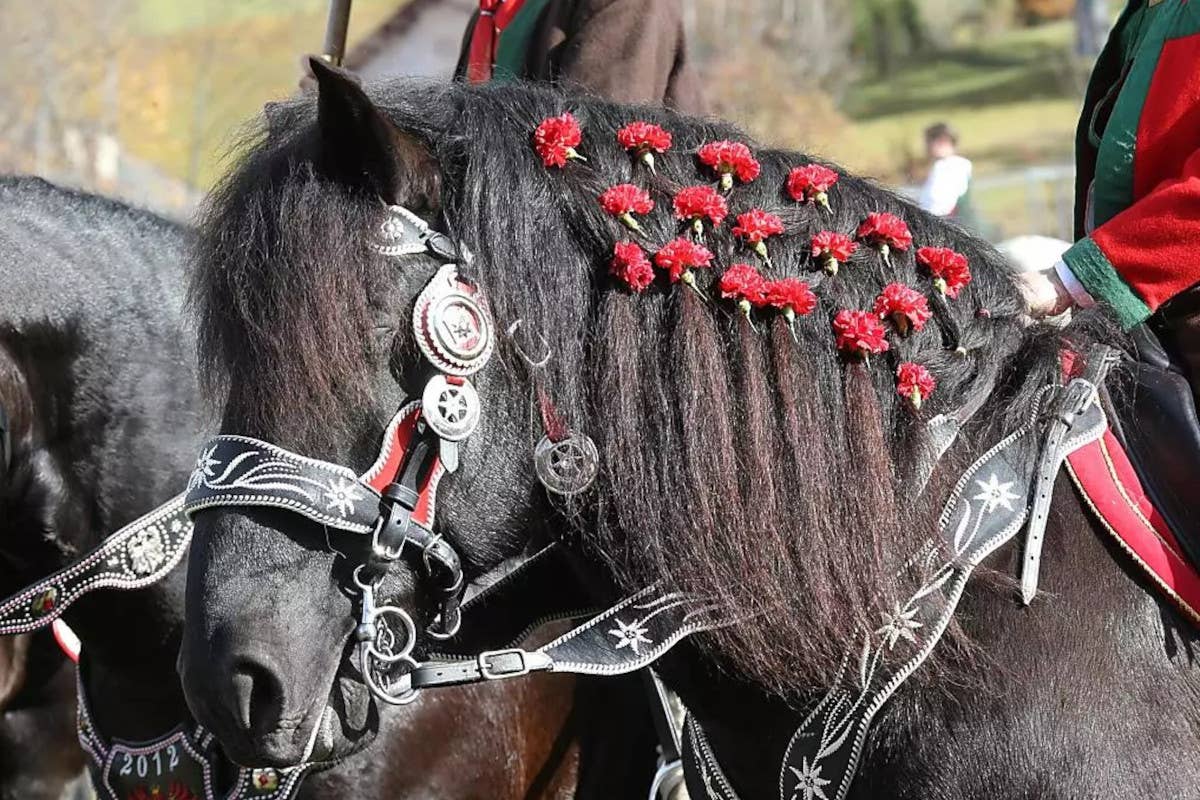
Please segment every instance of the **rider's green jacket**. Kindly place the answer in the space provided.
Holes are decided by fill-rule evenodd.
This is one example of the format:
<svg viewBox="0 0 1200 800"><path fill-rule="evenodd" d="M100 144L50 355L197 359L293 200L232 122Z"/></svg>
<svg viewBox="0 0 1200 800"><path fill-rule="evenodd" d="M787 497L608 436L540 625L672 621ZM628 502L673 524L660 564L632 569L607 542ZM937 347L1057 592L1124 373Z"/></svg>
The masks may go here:
<svg viewBox="0 0 1200 800"><path fill-rule="evenodd" d="M1064 256L1065 264L1093 297L1109 302L1127 327L1139 323L1179 293L1200 282L1200 0L1131 0L1121 15L1092 73L1077 134L1076 242Z"/></svg>

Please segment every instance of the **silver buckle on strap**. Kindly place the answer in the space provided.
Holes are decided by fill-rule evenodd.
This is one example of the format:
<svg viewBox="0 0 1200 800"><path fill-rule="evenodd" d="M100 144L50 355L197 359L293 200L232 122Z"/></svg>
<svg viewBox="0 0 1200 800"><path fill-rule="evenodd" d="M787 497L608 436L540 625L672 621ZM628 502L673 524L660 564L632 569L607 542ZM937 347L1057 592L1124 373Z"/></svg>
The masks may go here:
<svg viewBox="0 0 1200 800"><path fill-rule="evenodd" d="M519 648L506 649L481 652L477 657L480 673L486 680L493 680L520 676L528 674L531 670L526 651ZM520 667L515 670L495 667L489 660L506 657L507 656L515 656L519 659Z"/></svg>

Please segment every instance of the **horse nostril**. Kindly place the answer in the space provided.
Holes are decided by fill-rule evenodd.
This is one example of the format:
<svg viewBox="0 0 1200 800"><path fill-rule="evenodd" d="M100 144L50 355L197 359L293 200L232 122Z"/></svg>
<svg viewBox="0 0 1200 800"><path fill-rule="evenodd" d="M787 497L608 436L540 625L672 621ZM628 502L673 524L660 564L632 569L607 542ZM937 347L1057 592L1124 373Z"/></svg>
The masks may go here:
<svg viewBox="0 0 1200 800"><path fill-rule="evenodd" d="M234 717L245 732L258 734L274 730L282 716L283 704L283 692L281 683L272 670L262 663L248 659L242 659L235 666L232 673L232 696Z"/></svg>

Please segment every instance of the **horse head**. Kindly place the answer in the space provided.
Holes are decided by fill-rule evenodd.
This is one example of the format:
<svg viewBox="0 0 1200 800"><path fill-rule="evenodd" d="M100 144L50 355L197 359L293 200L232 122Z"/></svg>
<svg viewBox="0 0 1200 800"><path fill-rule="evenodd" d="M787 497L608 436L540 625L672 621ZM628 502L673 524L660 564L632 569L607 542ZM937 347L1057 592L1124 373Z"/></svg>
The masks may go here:
<svg viewBox="0 0 1200 800"><path fill-rule="evenodd" d="M409 319L414 300L444 263L426 253L382 254L393 205L435 222L444 204L431 133L401 129L346 74L315 64L320 87L316 101L272 110L271 136L215 194L202 227L194 290L200 308L202 359L224 398L221 432L259 437L291 450L365 471L376 457L389 418L422 392L422 370ZM378 722L366 688L352 661L364 539L272 508L213 510L200 514L189 565L188 620L180 664L185 690L197 719L218 734L231 756L242 763L285 764L343 756L372 740ZM468 574L491 565L522 543L532 478L511 481L484 468L497 454L464 445L459 471L487 501L469 505L447 490L439 499L438 534L453 543ZM428 578L420 562L403 560L375 587L379 597L410 609L422 630L440 611L421 590ZM519 409L496 406L478 426L491 441L512 440L529 424ZM491 531L488 541L458 537L459 530ZM369 502L351 494L343 510ZM489 392L490 377L480 377L478 391ZM508 535L512 547L497 544Z"/></svg>

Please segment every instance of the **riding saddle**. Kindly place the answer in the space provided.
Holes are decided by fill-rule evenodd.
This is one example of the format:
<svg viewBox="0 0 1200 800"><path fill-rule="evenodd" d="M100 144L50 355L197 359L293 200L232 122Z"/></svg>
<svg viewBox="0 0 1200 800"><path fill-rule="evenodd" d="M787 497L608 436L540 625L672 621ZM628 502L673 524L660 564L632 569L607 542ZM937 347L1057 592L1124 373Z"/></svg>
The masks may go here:
<svg viewBox="0 0 1200 800"><path fill-rule="evenodd" d="M1196 567L1200 568L1200 420L1191 386L1185 372L1172 358L1155 333L1147 325L1140 325L1132 331L1138 357L1130 396L1110 399L1110 427L1134 467L1146 493L1175 536L1181 549Z"/></svg>

